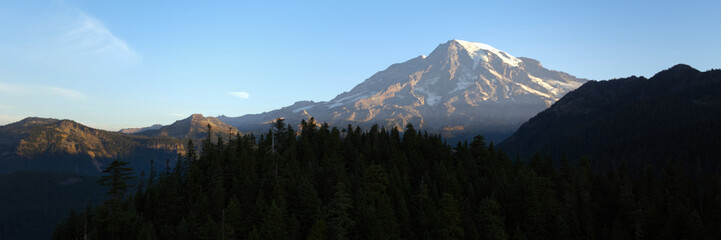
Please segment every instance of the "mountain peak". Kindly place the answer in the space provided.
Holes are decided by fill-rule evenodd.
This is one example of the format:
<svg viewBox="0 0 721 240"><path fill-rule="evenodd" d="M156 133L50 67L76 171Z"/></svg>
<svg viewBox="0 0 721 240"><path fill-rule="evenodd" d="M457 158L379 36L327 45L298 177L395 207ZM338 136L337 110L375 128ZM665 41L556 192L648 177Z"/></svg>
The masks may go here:
<svg viewBox="0 0 721 240"><path fill-rule="evenodd" d="M656 74L651 78L655 79L674 78L679 78L682 76L690 76L694 74L700 73L700 71L688 65L684 64L677 64L670 68L662 71Z"/></svg>
<svg viewBox="0 0 721 240"><path fill-rule="evenodd" d="M465 49L468 54L474 61L475 65L477 65L478 61L482 60L488 62L488 54L493 54L500 58L505 63L511 66L518 67L522 60L486 44L477 42L473 42L462 40L455 39L449 41L449 43L458 45Z"/></svg>
<svg viewBox="0 0 721 240"><path fill-rule="evenodd" d="M151 130L155 130L159 129L163 127L163 125L159 124L154 124L154 125L146 127L136 128L126 128L119 130L120 133L129 134L134 134L139 133L145 131Z"/></svg>
<svg viewBox="0 0 721 240"><path fill-rule="evenodd" d="M438 45L427 57L418 56L404 62L393 64L384 70L378 72L351 89L326 102L301 102L273 111L236 118L221 118L242 131L261 132L268 130L267 122L283 116L290 124L312 116L318 121L338 126L357 125L368 127L374 124L380 124L388 129L396 127L403 129L409 122L417 127L449 137L464 134L483 134L492 139L498 140L508 135L533 115L551 105L567 92L576 88L587 81L565 73L546 69L537 61L517 58L486 44L455 39Z"/></svg>
<svg viewBox="0 0 721 240"><path fill-rule="evenodd" d="M58 119L50 118L32 117L28 117L26 118L21 120L15 123L17 124L28 125L41 124L45 124L59 121Z"/></svg>
<svg viewBox="0 0 721 240"><path fill-rule="evenodd" d="M667 70L677 71L682 70L684 71L687 70L696 70L696 69L688 65L680 63L680 64L675 65L672 67Z"/></svg>
<svg viewBox="0 0 721 240"><path fill-rule="evenodd" d="M207 126L210 125L212 129L213 133L220 133L225 135L238 133L238 130L232 126L227 124L216 118L211 116L206 117L201 114L194 114L182 120L179 120L170 125L155 128L133 133L148 136L169 136L183 139L188 138L197 139L206 137L208 133L208 129Z"/></svg>
<svg viewBox="0 0 721 240"><path fill-rule="evenodd" d="M6 125L8 127L23 127L40 125L55 124L62 125L67 127L69 126L80 125L82 125L74 121L66 119L45 118L39 117L28 117L26 118L21 120L17 122Z"/></svg>
<svg viewBox="0 0 721 240"><path fill-rule="evenodd" d="M96 175L100 174L107 163L119 157L127 161L136 162L135 168L145 168L148 158L154 158L159 159L176 156L183 148L182 142L175 139L163 138L150 138L131 136L116 132L111 132L89 127L71 120L32 117L4 126L0 127L0 162L5 163L0 173L19 170L44 171L72 171L78 173Z"/></svg>
<svg viewBox="0 0 721 240"><path fill-rule="evenodd" d="M195 113L197 114L192 114L188 119L194 120L198 120L206 118L201 114Z"/></svg>

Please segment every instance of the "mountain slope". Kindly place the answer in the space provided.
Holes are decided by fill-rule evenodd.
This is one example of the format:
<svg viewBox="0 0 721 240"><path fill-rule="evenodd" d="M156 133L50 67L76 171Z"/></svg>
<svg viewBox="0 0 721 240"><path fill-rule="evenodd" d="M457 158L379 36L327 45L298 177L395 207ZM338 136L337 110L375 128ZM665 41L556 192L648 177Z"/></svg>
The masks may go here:
<svg viewBox="0 0 721 240"><path fill-rule="evenodd" d="M548 109L540 113L521 126L515 134L499 145L502 149L525 158L536 152L547 153L556 153L565 152L572 160L588 156L597 167L614 167L623 162L638 168L648 163L661 168L667 161L682 160L687 161L695 165L718 170L721 151L721 99L721 70L701 72L686 65L678 65L659 73L649 79L637 77L587 83L578 89L568 94Z"/></svg>
<svg viewBox="0 0 721 240"><path fill-rule="evenodd" d="M164 126L160 124L155 124L153 125L148 127L136 128L125 128L118 131L118 132L126 134L134 134L139 133L145 131L151 130L155 130L159 129Z"/></svg>
<svg viewBox="0 0 721 240"><path fill-rule="evenodd" d="M238 133L238 130L234 127L214 117L205 117L200 114L194 114L185 119L179 120L170 125L159 127L161 128L148 130L134 133L138 135L156 137L172 137L182 139L199 139L207 137L208 131L208 125L210 125L214 134L222 134L225 136Z"/></svg>
<svg viewBox="0 0 721 240"><path fill-rule="evenodd" d="M0 127L0 173L11 172L21 170L41 170L74 172L89 175L99 175L106 163L116 158L121 158L132 163L133 167L139 171L146 170L150 167L148 161L154 159L161 161L167 158L174 159L178 151L183 151L183 144L176 139L165 137L155 137L133 136L90 128L74 121L43 118L27 118L18 122Z"/></svg>
<svg viewBox="0 0 721 240"><path fill-rule="evenodd" d="M429 56L420 56L405 62L391 65L385 70L375 74L349 91L341 94L327 102L302 101L274 111L232 118L223 116L218 118L242 131L261 132L268 130L267 123L278 117L286 118L290 124L311 117L338 126L349 124L365 126L376 124L389 128L397 127L402 130L406 124L411 123L424 130L441 134L446 137L459 139L482 133L492 140L498 141L508 136L533 115L551 105L567 92L576 88L586 81L562 72L547 70L538 61L528 58L517 58L487 45L459 40L452 40L438 46Z"/></svg>

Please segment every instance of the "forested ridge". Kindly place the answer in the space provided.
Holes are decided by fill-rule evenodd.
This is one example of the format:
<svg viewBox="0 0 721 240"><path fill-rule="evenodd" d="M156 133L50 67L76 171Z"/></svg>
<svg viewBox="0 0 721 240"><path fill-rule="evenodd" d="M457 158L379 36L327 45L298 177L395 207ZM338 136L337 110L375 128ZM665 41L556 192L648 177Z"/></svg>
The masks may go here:
<svg viewBox="0 0 721 240"><path fill-rule="evenodd" d="M100 176L99 166L103 166L116 158L122 158L126 161L129 161L134 168L147 171L151 167L148 163L149 159L162 160L168 158L174 158L178 152L182 152L184 145L183 140L165 136L152 137L129 135L91 128L71 120L62 120L47 118L28 117L20 121L0 127L0 174L21 171L37 171L70 172L87 176Z"/></svg>
<svg viewBox="0 0 721 240"><path fill-rule="evenodd" d="M510 137L497 146L513 155L517 154L523 157L530 157L537 152L557 156L557 161L564 152L574 162L582 157L590 158L593 168L615 168L623 161L634 171L639 171L649 164L660 171L664 168L666 162L681 160L690 168L702 168L721 173L721 95L721 70L710 70L702 72L687 65L680 64L660 72L648 79L634 76L626 78L603 81L591 81L566 95L549 108L539 113L525 123Z"/></svg>
<svg viewBox="0 0 721 240"><path fill-rule="evenodd" d="M561 158L556 168L551 157L536 156L529 160L512 159L479 136L472 141L450 145L438 136L420 132L410 125L402 133L395 129L389 130L375 126L366 131L351 127L339 129L317 124L312 120L302 122L298 132L281 120L275 122L271 129L257 138L252 135L230 135L210 136L195 147L192 141L174 169L153 169L142 177L139 185L131 192L127 183L130 171L118 160L108 168L102 182L110 187L110 201L79 214L73 213L56 228L53 239L159 239L721 239L721 177L696 169L686 169L682 160L671 162L662 172L650 169L632 173L623 165L601 172L592 170L587 159L571 167L569 159Z"/></svg>

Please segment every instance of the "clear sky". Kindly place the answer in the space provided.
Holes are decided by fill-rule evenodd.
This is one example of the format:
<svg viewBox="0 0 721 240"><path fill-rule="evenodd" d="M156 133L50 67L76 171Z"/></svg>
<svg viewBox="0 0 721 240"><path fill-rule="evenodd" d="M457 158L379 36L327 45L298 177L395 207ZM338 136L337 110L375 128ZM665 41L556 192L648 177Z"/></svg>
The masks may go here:
<svg viewBox="0 0 721 240"><path fill-rule="evenodd" d="M237 116L273 110L301 100L326 101L345 91L392 64L430 53L437 45L453 39L486 43L517 57L529 57L539 60L545 67L589 79L602 80L633 75L650 77L654 73L682 62L701 70L721 67L721 1L631 1L351 1L128 1L66 0L10 0L0 2L0 126L32 116L72 119L90 126L110 130L170 123L193 114Z"/></svg>

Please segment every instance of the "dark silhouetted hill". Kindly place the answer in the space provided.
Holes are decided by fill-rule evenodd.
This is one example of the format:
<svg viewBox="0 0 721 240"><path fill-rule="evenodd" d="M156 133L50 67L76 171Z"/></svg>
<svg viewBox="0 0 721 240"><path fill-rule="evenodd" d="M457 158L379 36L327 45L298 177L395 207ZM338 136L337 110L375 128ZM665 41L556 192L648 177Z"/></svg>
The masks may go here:
<svg viewBox="0 0 721 240"><path fill-rule="evenodd" d="M634 77L604 81L592 81L569 93L546 110L540 113L521 126L516 133L503 142L498 146L511 154L517 154L523 158L527 159L537 152L544 154L553 153L557 156L564 152L572 161L587 156L596 167L608 168L618 166L624 161L635 169L647 164L662 168L667 162L679 160L703 169L719 171L721 153L721 70L701 72L687 65L680 64L660 72L649 79L642 77Z"/></svg>

